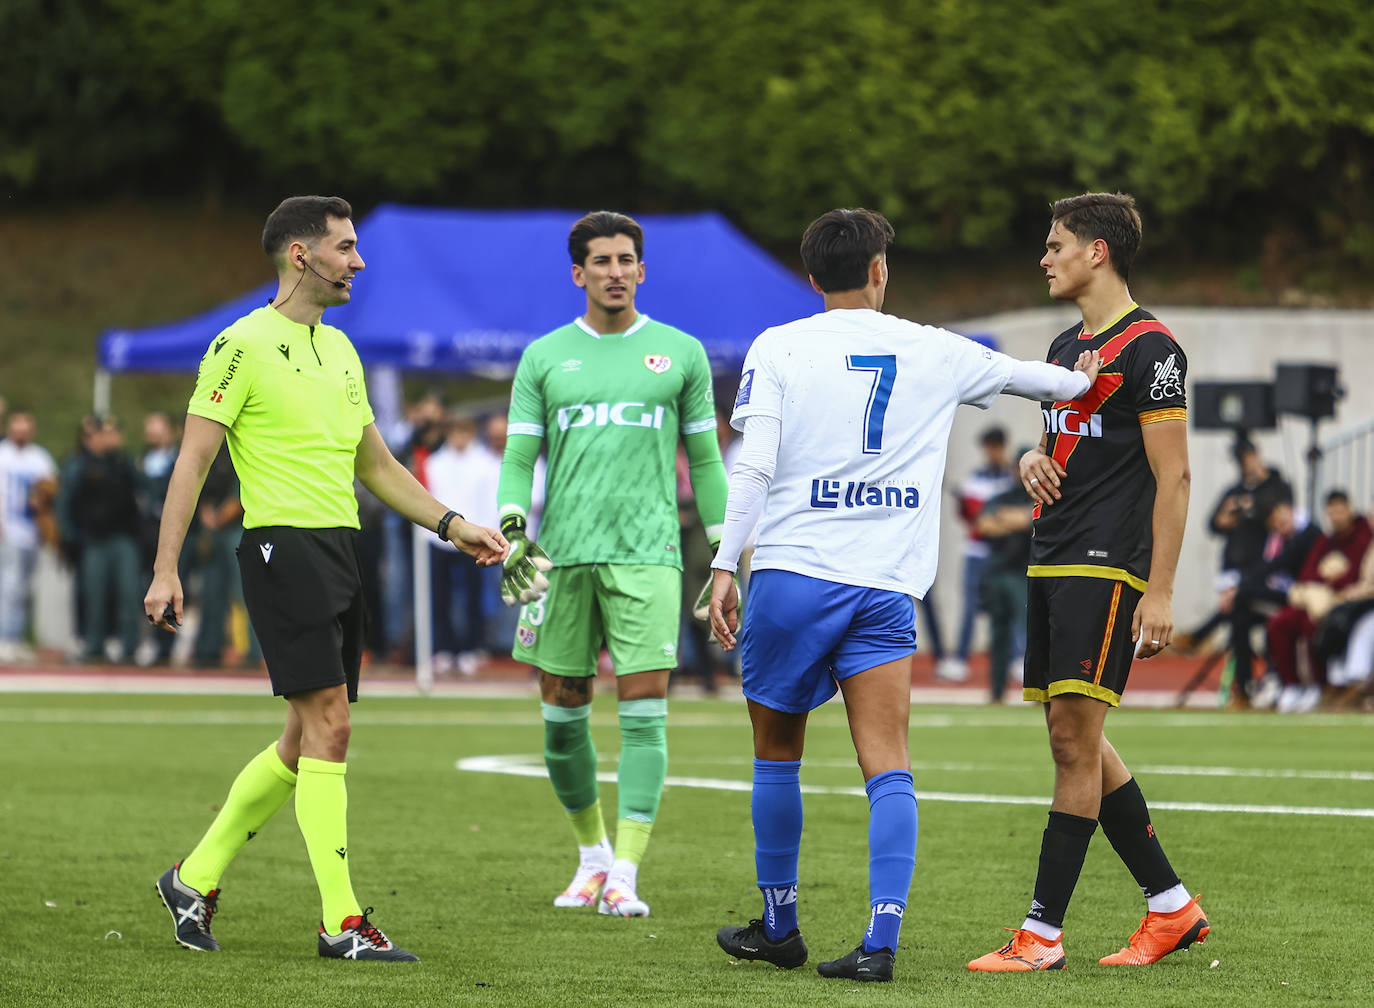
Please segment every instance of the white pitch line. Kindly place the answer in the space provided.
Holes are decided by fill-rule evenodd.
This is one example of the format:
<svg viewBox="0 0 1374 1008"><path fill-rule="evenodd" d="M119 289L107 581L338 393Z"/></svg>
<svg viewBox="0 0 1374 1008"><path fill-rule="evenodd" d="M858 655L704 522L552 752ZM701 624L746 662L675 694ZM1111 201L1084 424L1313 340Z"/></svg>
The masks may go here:
<svg viewBox="0 0 1374 1008"><path fill-rule="evenodd" d="M1317 770L1254 768L1218 766L1187 766L1135 765L1133 771L1152 775L1254 779L1287 779L1366 782L1374 782L1374 771L1352 770ZM912 772L962 772L991 773L1004 771L1006 764L984 764L957 762L913 761L911 765ZM857 767L857 759L808 759L804 762L810 768L849 769ZM674 758L675 765L738 766L740 759L692 759Z"/></svg>
<svg viewBox="0 0 1374 1008"><path fill-rule="evenodd" d="M1150 807L1157 810L1284 815L1374 818L1374 808L1342 808L1336 807L1153 801ZM467 757L455 761L459 771L500 774L542 779L547 775L539 756L526 755L494 755ZM926 791L917 790L917 800L954 803L1049 806L1050 797ZM753 790L750 781L702 777L668 776L664 784L671 786L741 792ZM866 791L860 787L836 787L817 785L801 785L801 791L806 794L866 797ZM603 783L615 783L617 778L613 771L600 771L596 778Z"/></svg>

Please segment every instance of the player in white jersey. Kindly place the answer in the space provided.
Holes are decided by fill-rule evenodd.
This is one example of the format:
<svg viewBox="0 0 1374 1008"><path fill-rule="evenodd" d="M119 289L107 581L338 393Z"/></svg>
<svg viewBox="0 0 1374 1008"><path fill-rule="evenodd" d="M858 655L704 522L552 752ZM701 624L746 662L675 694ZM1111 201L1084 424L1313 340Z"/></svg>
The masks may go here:
<svg viewBox="0 0 1374 1008"><path fill-rule="evenodd" d="M764 331L748 353L731 423L745 435L739 460L731 474L724 535L715 560L710 615L713 633L727 651L736 645L738 595L733 576L742 544L757 522L749 612L742 634L743 685L754 733L753 815L757 880L765 902L763 919L719 930L718 942L729 954L792 969L808 957L796 917L797 869L802 820L799 772L808 713L841 690L870 803L869 858L870 922L863 939L847 956L817 965L822 977L889 981L914 866L917 826L916 802L907 746L915 599L923 597L936 574L941 484L953 412L961 402L985 408L1004 391L1033 399L1071 399L1088 389L1099 367L1096 353L1082 354L1073 372L1051 364L1015 360L946 330L881 314L888 274L886 251L894 232L882 215L858 208L827 212L806 230L800 251L813 285L825 298L825 312Z"/></svg>

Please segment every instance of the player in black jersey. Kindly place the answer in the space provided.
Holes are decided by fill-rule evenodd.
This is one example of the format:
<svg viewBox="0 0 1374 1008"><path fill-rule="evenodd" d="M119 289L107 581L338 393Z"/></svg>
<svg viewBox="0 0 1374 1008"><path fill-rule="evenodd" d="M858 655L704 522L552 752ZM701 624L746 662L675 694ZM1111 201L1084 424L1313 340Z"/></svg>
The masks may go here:
<svg viewBox="0 0 1374 1008"><path fill-rule="evenodd" d="M1056 337L1046 359L1069 368L1084 349L1101 355L1099 376L1087 393L1072 402L1042 403L1044 433L1039 446L1020 458L1019 474L1034 503L1024 698L1043 702L1056 774L1054 797L1042 843L1032 905L1023 925L1003 948L968 963L976 971L1030 971L1065 967L1061 924L1098 822L1147 898L1148 912L1124 949L1099 960L1104 965L1144 965L1205 938L1211 928L1196 899L1183 887L1159 844L1140 788L1102 731L1106 712L1119 704L1133 658L1149 659L1168 645L1173 629L1172 590L1187 510L1189 485L1184 388L1187 359L1167 328L1133 302L1126 283L1141 234L1140 218L1128 194L1089 193L1055 202L1042 265L1052 298L1076 302L1083 321Z"/></svg>

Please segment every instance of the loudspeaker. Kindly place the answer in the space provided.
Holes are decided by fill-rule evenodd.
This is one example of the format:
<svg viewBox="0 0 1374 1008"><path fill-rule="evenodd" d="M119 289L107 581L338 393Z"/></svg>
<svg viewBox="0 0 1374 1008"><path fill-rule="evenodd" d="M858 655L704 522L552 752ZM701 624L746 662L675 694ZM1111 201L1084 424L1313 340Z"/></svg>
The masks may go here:
<svg viewBox="0 0 1374 1008"><path fill-rule="evenodd" d="M1194 385L1189 412L1194 427L1200 429L1226 429L1243 430L1270 429L1277 426L1274 385L1264 382L1199 382Z"/></svg>
<svg viewBox="0 0 1374 1008"><path fill-rule="evenodd" d="M1274 404L1279 413L1288 413L1315 419L1334 417L1336 402L1345 392L1339 385L1337 368L1331 365L1311 364L1289 364L1279 363L1276 372Z"/></svg>

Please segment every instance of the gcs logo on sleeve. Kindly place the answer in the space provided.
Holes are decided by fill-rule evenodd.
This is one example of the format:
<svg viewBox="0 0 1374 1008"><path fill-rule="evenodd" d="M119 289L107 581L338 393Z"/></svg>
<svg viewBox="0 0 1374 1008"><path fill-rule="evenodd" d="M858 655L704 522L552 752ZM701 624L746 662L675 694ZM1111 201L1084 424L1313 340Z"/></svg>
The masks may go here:
<svg viewBox="0 0 1374 1008"><path fill-rule="evenodd" d="M1151 399L1157 401L1179 398L1184 395L1181 372L1177 363L1177 355L1171 352L1164 361L1153 363L1154 377L1149 392Z"/></svg>

